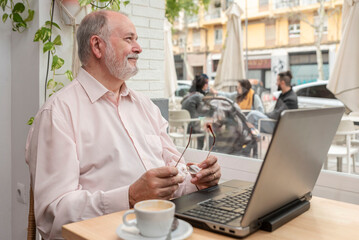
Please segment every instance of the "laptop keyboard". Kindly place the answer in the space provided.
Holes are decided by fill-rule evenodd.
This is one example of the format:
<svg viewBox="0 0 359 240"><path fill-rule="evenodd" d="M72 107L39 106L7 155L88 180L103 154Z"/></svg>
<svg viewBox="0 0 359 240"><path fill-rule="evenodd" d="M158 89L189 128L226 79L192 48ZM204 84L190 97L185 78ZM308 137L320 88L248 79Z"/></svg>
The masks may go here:
<svg viewBox="0 0 359 240"><path fill-rule="evenodd" d="M234 192L219 199L210 199L203 202L199 203L197 207L187 211L183 213L190 216L191 216L200 218L220 223L225 224L243 215L250 196L252 192L253 187L248 187L250 188L244 190L239 193L238 192Z"/></svg>

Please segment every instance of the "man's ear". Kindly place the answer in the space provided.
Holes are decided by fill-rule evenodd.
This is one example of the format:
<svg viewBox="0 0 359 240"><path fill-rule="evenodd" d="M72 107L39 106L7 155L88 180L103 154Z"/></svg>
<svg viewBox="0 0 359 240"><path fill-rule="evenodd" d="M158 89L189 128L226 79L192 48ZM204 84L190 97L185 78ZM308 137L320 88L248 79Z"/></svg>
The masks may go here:
<svg viewBox="0 0 359 240"><path fill-rule="evenodd" d="M103 40L98 36L97 35L93 35L90 39L90 45L92 52L96 59L99 59L104 56L102 56L105 49L105 45Z"/></svg>

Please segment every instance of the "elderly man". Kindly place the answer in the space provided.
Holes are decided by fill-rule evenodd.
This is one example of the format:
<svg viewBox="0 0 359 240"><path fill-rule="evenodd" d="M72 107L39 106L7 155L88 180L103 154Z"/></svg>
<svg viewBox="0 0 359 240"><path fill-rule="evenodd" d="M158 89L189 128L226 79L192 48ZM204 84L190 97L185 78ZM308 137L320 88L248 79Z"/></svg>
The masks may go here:
<svg viewBox="0 0 359 240"><path fill-rule="evenodd" d="M65 224L133 207L136 202L146 199L168 199L192 192L197 188L203 189L217 184L221 174L216 157L211 156L199 164L202 169L196 176L180 175L174 166L179 158L180 154L166 133L167 123L162 117L158 108L145 96L128 88L125 81L137 73L136 61L142 50L137 41L137 34L134 26L128 18L120 13L109 11L99 11L90 14L84 18L78 30L77 37L79 48L79 56L83 65L76 79L49 99L40 110L29 133L26 148L26 160L29 165L35 202L35 216L38 229L44 239L61 239L61 226Z"/></svg>

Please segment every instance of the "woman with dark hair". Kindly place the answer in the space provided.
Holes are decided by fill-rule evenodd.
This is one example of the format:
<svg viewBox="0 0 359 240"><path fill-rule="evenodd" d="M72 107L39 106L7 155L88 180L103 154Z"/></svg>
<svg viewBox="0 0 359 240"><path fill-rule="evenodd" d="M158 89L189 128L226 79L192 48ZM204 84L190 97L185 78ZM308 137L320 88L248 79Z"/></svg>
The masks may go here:
<svg viewBox="0 0 359 240"><path fill-rule="evenodd" d="M192 85L190 89L188 94L184 97L181 103L182 105L182 109L185 109L189 111L191 118L197 118L204 115L206 113L201 111L203 104L202 98L206 95L208 89L209 79L208 81L208 76L206 74L196 75L194 80L192 81ZM202 133L203 131L202 130L199 122L193 122L189 124L189 130L192 126L192 132L195 133ZM204 138L198 138L197 147L198 149L202 149L203 147Z"/></svg>
<svg viewBox="0 0 359 240"><path fill-rule="evenodd" d="M261 101L260 97L255 92L252 88L252 86L249 80L247 79L242 79L238 81L237 90L236 92L219 92L212 88L210 91L216 95L226 97L230 99L238 104L241 110L256 110L263 113L264 112L264 108Z"/></svg>
<svg viewBox="0 0 359 240"><path fill-rule="evenodd" d="M238 81L237 91L238 93L236 99L237 104L239 105L242 110L257 110L264 113L264 109L261 101L260 98L255 92L252 88L252 86L249 80L247 79L243 79Z"/></svg>
<svg viewBox="0 0 359 240"><path fill-rule="evenodd" d="M192 85L190 89L189 88L189 93L195 92L199 92L203 94L204 95L207 93L205 92L208 88L208 81L209 83L208 76L206 74L202 74L200 75L196 75L194 80L192 81Z"/></svg>

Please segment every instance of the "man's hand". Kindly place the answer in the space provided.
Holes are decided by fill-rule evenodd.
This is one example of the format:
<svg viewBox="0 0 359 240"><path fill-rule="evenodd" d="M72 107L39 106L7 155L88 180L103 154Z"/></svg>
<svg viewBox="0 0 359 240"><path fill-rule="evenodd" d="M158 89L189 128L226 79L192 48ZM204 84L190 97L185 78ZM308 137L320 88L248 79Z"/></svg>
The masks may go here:
<svg viewBox="0 0 359 240"><path fill-rule="evenodd" d="M163 167L152 169L143 174L140 178L129 187L129 199L130 207L132 208L136 202L149 199L168 199L172 198L174 193L178 188L180 183L184 182L184 177L178 175L178 170L174 167L169 167L165 166L167 167Z"/></svg>
<svg viewBox="0 0 359 240"><path fill-rule="evenodd" d="M217 157L210 155L209 157L198 165L202 170L192 177L194 178L191 179L191 183L195 184L200 189L204 189L213 186L217 185L221 176L221 170L219 165L217 162ZM186 164L191 166L191 163Z"/></svg>

